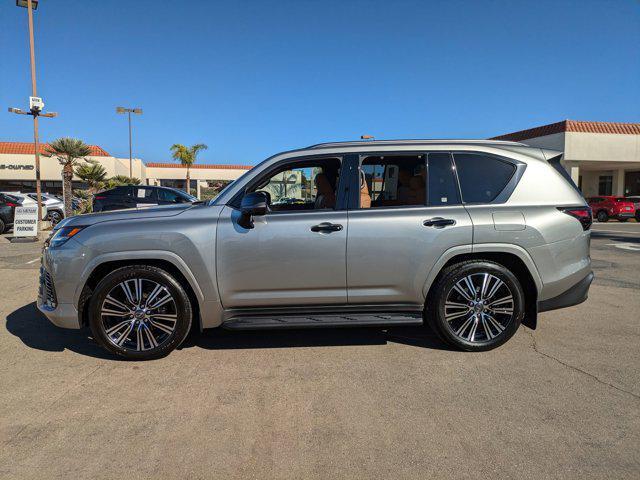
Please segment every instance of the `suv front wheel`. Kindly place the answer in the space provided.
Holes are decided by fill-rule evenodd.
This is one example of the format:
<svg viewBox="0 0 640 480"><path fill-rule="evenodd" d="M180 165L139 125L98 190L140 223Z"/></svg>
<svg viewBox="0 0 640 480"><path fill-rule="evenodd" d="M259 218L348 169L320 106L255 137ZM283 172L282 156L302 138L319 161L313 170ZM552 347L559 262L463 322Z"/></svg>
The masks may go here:
<svg viewBox="0 0 640 480"><path fill-rule="evenodd" d="M181 284L167 272L159 268L145 265L134 265L117 269L110 273L100 281L91 297L89 322L94 339L103 347L113 353L130 359L143 360L159 358L165 356L181 344L189 332L192 320L192 307L188 296Z"/></svg>
<svg viewBox="0 0 640 480"><path fill-rule="evenodd" d="M468 351L486 351L500 346L515 334L524 316L524 294L520 283L514 274L504 266L494 262L481 260L473 260L459 263L447 268L440 277L435 287L434 295L430 295L426 309L427 321L443 340L457 348Z"/></svg>

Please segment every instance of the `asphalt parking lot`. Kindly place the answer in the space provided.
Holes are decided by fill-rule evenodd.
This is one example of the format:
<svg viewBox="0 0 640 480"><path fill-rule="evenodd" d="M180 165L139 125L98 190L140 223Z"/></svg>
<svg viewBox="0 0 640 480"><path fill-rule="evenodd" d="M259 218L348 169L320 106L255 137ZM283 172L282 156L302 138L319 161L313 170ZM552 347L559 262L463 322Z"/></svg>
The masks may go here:
<svg viewBox="0 0 640 480"><path fill-rule="evenodd" d="M596 278L587 302L574 308L541 314L536 332L522 327L513 339L496 351L475 354L451 351L427 330L418 328L251 333L211 332L189 338L186 345L163 360L141 363L121 361L107 355L88 338L88 331L66 331L53 326L35 309L40 244L12 244L0 237L0 318L5 320L0 332L0 478L342 478L640 478L640 224L612 222L593 226L592 255Z"/></svg>

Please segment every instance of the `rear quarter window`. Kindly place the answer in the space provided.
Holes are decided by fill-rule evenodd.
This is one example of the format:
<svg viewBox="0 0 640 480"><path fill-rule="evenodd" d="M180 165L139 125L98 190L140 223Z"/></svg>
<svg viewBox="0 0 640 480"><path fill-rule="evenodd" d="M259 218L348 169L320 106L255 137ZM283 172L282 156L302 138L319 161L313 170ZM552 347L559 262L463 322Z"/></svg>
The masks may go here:
<svg viewBox="0 0 640 480"><path fill-rule="evenodd" d="M455 153L454 158L462 194L462 198L465 203L488 203L493 201L500 194L514 174L516 169L515 165L491 155L476 153Z"/></svg>

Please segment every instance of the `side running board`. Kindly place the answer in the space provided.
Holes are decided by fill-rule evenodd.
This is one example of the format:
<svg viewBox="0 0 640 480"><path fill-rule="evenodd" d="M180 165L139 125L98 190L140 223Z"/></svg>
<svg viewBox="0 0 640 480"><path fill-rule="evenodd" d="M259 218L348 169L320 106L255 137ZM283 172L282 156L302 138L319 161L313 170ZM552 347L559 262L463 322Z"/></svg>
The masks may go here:
<svg viewBox="0 0 640 480"><path fill-rule="evenodd" d="M334 314L292 315L264 315L233 317L223 323L222 327L226 329L235 330L287 329L302 328L362 327L367 326L416 326L424 324L421 312L401 313L396 312L377 314L370 313L348 314Z"/></svg>

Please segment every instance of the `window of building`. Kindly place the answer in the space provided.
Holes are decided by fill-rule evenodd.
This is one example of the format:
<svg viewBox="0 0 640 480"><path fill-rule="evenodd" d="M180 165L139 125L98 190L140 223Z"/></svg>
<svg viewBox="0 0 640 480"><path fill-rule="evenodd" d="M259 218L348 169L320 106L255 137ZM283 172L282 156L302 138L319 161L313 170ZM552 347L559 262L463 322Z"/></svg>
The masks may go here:
<svg viewBox="0 0 640 480"><path fill-rule="evenodd" d="M599 175L598 190L598 194L606 196L612 195L612 191L613 177L612 175Z"/></svg>
<svg viewBox="0 0 640 480"><path fill-rule="evenodd" d="M251 191L260 191L266 193L269 199L269 205L271 210L276 212L285 211L335 209L337 202L337 190L340 168L340 160L335 158L293 162L278 169L276 173L271 173L259 182Z"/></svg>
<svg viewBox="0 0 640 480"><path fill-rule="evenodd" d="M442 206L460 204L459 192L451 159L451 155L447 152L428 153L428 204L431 206Z"/></svg>
<svg viewBox="0 0 640 480"><path fill-rule="evenodd" d="M388 156L373 156L364 158L361 164L360 173L360 208L374 208L398 206L415 206L426 205L426 177L424 155L390 155Z"/></svg>
<svg viewBox="0 0 640 480"><path fill-rule="evenodd" d="M515 165L490 155L478 153L455 153L454 157L462 194L462 198L465 203L488 203L494 200L505 187L515 172Z"/></svg>

